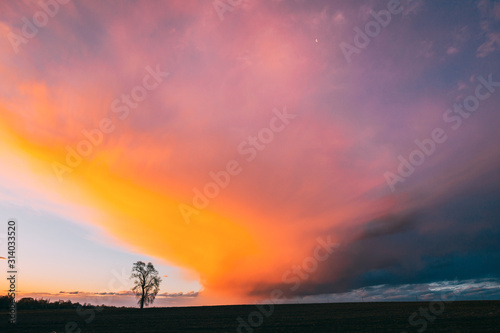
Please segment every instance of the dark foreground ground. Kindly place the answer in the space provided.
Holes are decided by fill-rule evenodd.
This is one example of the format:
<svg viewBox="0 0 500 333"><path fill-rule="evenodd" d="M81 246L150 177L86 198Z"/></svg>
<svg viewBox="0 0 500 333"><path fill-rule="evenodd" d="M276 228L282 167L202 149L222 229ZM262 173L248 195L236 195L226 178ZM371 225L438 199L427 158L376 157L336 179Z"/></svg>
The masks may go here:
<svg viewBox="0 0 500 333"><path fill-rule="evenodd" d="M443 302L444 308L428 302L388 303L350 303L278 305L274 306L273 313L266 317L254 305L176 308L151 308L142 310L127 308L106 308L100 312L94 312L95 316L92 320L92 311L78 313L74 310L18 310L18 324L7 324L7 312L0 313L0 332L161 332L325 332L473 332L500 332L500 301ZM238 318L244 319L248 326L238 322ZM270 310L266 306L263 311Z"/></svg>

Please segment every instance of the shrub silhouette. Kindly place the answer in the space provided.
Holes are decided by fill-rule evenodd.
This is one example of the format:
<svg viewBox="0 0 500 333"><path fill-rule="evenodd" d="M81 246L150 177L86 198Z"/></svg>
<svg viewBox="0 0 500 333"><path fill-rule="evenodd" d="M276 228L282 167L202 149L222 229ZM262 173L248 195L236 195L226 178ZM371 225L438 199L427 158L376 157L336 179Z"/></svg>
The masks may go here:
<svg viewBox="0 0 500 333"><path fill-rule="evenodd" d="M25 310L26 309L32 310L33 309L71 309L79 307L86 308L91 308L96 307L88 303L84 303L83 305L78 302L73 303L71 300L65 301L61 300L50 302L50 299L38 299L27 297L28 298L23 298L16 302L17 309ZM6 310L10 309L11 299L9 296L0 296L0 310ZM103 305L99 307L112 307Z"/></svg>

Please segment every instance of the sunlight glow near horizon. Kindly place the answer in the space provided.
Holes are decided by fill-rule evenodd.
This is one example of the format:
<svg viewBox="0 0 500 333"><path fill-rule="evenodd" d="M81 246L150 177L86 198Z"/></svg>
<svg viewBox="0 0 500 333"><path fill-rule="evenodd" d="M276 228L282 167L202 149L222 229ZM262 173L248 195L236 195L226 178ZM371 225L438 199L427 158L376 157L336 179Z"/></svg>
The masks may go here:
<svg viewBox="0 0 500 333"><path fill-rule="evenodd" d="M94 1L68 3L27 43L14 52L8 38L0 38L0 157L0 208L4 219L14 217L19 220L20 292L30 294L69 292L93 293L108 289L115 271L130 270L135 260L151 261L167 276L160 291L172 294L164 304L234 304L266 299L276 287L294 299L339 293L339 300L353 297L352 290L378 285L406 285L451 280L458 271L458 279L474 285L474 279L498 278L500 273L494 264L500 252L492 240L500 231L496 218L498 154L498 92L493 91L456 131L442 115L448 108L472 95L484 76L500 82L498 47L491 38L499 36L500 2L487 0L460 8L416 0L347 62L338 44L353 41L353 29L371 20L370 11L386 8L386 2L364 3L277 1L249 1L220 18L210 2L177 0L164 3L124 2L119 5ZM415 141L430 138L433 129L443 127L448 138L392 192L383 174L396 171L401 160L417 148ZM31 17L39 8L35 2L0 5L0 31L21 32L22 17ZM320 241L328 237L342 248L306 272ZM460 24L451 19L437 20L444 11L464 18ZM208 198L206 207L200 209L193 200L201 193ZM188 222L180 209L183 204L193 208ZM206 195L209 182L217 186L217 195ZM46 268L35 254L39 252L51 260ZM239 171L232 176L227 168L235 160ZM280 119L275 112L286 110L292 117ZM213 174L229 174L227 184ZM292 290L290 281L300 281L300 286ZM455 246L454 238L468 236ZM476 257L486 258L479 268Z"/></svg>

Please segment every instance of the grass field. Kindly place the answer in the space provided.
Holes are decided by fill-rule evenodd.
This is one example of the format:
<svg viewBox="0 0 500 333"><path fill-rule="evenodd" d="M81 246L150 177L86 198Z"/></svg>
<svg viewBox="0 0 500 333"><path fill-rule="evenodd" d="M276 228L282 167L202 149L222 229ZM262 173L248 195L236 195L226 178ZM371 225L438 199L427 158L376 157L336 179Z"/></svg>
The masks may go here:
<svg viewBox="0 0 500 333"><path fill-rule="evenodd" d="M430 332L500 332L500 301L443 302L444 308L440 308L438 303L430 310L430 302L378 303L296 304L292 305L275 305L271 315L268 307L262 308L268 316L262 314L255 305L231 306L161 308L136 309L132 308L106 308L99 312L89 311L78 314L76 309L54 310L18 310L17 324L7 324L7 312L1 312L0 332L80 332L120 332L288 332ZM416 312L413 319L413 327L409 322L409 317ZM237 321L237 317L243 319L248 326ZM65 330L66 324L70 328L74 326L73 330ZM424 311L422 316L419 309ZM92 312L96 315L92 319Z"/></svg>

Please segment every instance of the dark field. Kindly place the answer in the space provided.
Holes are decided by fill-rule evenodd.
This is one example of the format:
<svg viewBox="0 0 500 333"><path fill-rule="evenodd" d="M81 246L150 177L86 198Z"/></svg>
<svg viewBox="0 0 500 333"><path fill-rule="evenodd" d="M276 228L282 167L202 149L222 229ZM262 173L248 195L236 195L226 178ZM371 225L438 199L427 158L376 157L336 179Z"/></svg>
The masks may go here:
<svg viewBox="0 0 500 333"><path fill-rule="evenodd" d="M70 322L79 327L66 332L89 332L304 332L420 332L484 332L500 332L500 301L445 302L441 313L438 304L434 309L435 315L429 310L430 302L385 303L352 303L275 305L273 313L267 317L256 314L257 309L255 305L232 306L137 309L129 308L106 308L100 312L95 312L95 318L91 320L90 312L77 314L76 309L52 310L18 310L18 324L7 324L7 312L1 312L0 332L65 332L65 325ZM255 328L239 326L237 318L241 317L248 323L250 314ZM427 314L415 316L413 326L409 324L409 317L420 309L427 309ZM260 318L264 318L261 326L257 325ZM428 326L424 331L425 322ZM86 318L90 323L85 323Z"/></svg>

